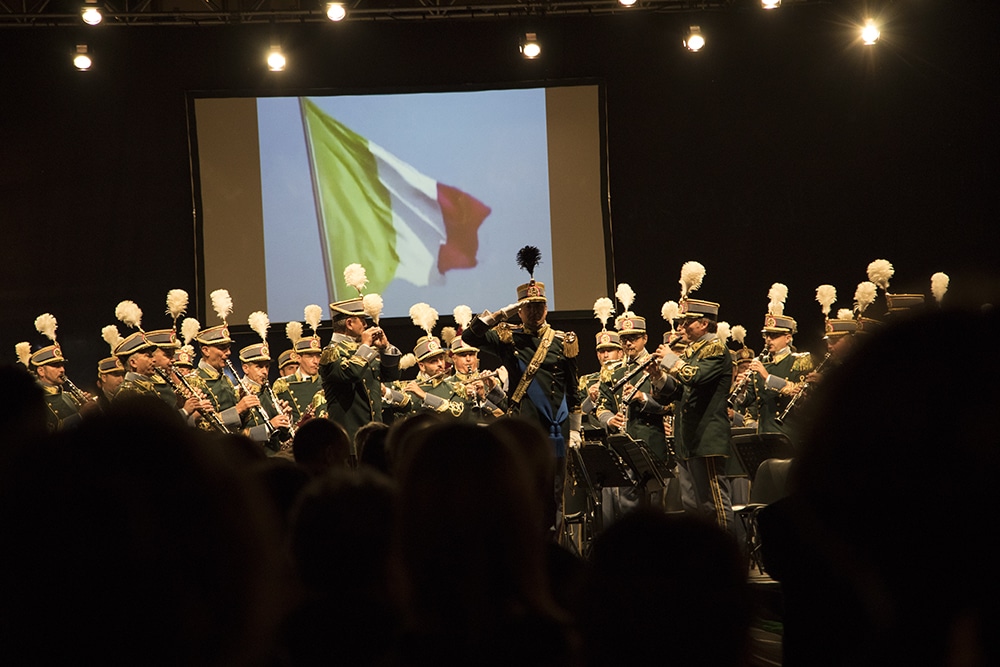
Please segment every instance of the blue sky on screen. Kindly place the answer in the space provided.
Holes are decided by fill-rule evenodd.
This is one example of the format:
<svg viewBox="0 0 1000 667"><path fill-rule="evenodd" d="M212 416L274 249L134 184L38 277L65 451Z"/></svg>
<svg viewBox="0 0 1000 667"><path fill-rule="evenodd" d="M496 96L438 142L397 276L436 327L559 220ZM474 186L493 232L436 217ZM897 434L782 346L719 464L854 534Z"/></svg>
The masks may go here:
<svg viewBox="0 0 1000 667"><path fill-rule="evenodd" d="M417 287L397 279L383 293L385 317L406 317L413 302L428 302L444 317L461 303L479 312L485 308L496 309L515 300L515 286L527 281L527 274L516 267L515 252L526 243L540 247L544 258L534 277L546 283L552 301L551 241L544 88L494 91L309 97L334 119L404 160L425 175L469 193L493 209L479 230L478 267L447 272L443 286ZM325 318L330 316L319 229L298 97L257 99L261 166L268 311L273 321L301 320L304 306L313 302L323 306Z"/></svg>

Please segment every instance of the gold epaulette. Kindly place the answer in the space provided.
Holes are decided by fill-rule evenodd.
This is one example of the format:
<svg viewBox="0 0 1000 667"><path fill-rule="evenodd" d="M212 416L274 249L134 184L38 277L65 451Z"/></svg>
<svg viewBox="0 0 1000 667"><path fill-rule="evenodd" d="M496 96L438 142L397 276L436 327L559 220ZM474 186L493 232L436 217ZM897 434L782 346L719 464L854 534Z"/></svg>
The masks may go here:
<svg viewBox="0 0 1000 667"><path fill-rule="evenodd" d="M563 332L557 330L555 333L556 337L560 338L562 341L563 354L568 358L575 358L579 352L579 342L575 332Z"/></svg>
<svg viewBox="0 0 1000 667"><path fill-rule="evenodd" d="M282 377L277 379L272 386L272 391L277 394L289 391L289 386L288 381L286 377Z"/></svg>
<svg viewBox="0 0 1000 667"><path fill-rule="evenodd" d="M599 372L599 377L600 381L606 383L610 383L613 376L614 370L617 366L610 364L605 364Z"/></svg>
<svg viewBox="0 0 1000 667"><path fill-rule="evenodd" d="M794 353L793 355L795 359L792 366L792 371L808 371L814 368L811 355L808 353Z"/></svg>
<svg viewBox="0 0 1000 667"><path fill-rule="evenodd" d="M314 394L310 404L314 409L326 404L325 392L321 389Z"/></svg>
<svg viewBox="0 0 1000 667"><path fill-rule="evenodd" d="M708 342L698 350L697 355L698 359L704 359L710 357L723 355L726 349L726 345L719 338Z"/></svg>
<svg viewBox="0 0 1000 667"><path fill-rule="evenodd" d="M505 344L512 344L513 342L511 327L508 323L503 322L494 327L494 328L501 342Z"/></svg>

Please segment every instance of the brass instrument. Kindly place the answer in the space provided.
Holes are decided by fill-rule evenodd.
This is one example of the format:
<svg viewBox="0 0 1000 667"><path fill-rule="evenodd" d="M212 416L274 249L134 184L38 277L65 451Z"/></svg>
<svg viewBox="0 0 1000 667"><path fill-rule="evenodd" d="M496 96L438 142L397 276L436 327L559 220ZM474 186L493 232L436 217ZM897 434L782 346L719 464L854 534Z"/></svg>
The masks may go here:
<svg viewBox="0 0 1000 667"><path fill-rule="evenodd" d="M753 371L748 371L741 376L731 390L727 398L727 403L729 407L733 408L744 400L751 384L751 377L757 374ZM771 352L765 348L755 359L763 363L769 363L771 359Z"/></svg>
<svg viewBox="0 0 1000 667"><path fill-rule="evenodd" d="M169 372L157 367L153 367L155 372L185 398L194 398L200 401L206 400L202 394L188 383L187 379L180 373L175 372L171 366ZM200 421L205 422L213 429L222 433L231 434L231 430L227 427L217 412L213 408L206 411L202 411L202 417ZM177 377L177 381L173 380Z"/></svg>
<svg viewBox="0 0 1000 667"><path fill-rule="evenodd" d="M794 395L781 413L775 420L777 424L782 425L798 404L799 399L803 396L812 385L808 381L804 383L799 392ZM828 352L818 366L812 372L821 373L831 357L831 353Z"/></svg>
<svg viewBox="0 0 1000 667"><path fill-rule="evenodd" d="M270 423L270 418L262 405L258 405L251 409L254 410L265 426L268 437L272 436L277 430L275 426ZM230 361L226 358L225 364L239 383L246 395L251 395L252 392L244 377L237 373L236 369ZM277 409L277 404L274 405Z"/></svg>

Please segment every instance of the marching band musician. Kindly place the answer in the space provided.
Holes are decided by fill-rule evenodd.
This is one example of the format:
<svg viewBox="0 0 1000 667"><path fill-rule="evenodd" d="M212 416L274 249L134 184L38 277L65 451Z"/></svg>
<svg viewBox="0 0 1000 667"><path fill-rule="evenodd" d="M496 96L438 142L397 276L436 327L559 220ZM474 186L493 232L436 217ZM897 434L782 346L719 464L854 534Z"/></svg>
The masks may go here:
<svg viewBox="0 0 1000 667"><path fill-rule="evenodd" d="M115 325L108 325L102 329L102 337L109 345L110 356L102 359L98 362L96 383L99 390L98 402L102 409L107 409L110 405L121 384L124 379L125 371L114 351L121 339L121 335Z"/></svg>
<svg viewBox="0 0 1000 667"><path fill-rule="evenodd" d="M138 330L125 337L116 348L115 353L126 372L123 380L115 396L115 401L133 395L147 395L159 397L151 377L154 368L153 353L155 346L147 340L146 335L142 330Z"/></svg>
<svg viewBox="0 0 1000 667"><path fill-rule="evenodd" d="M666 441L664 419L667 409L653 398L653 388L649 373L644 372L615 392L615 384L645 365L656 366L655 361L645 348L648 338L645 318L630 311L631 299L624 299L625 310L615 321L624 355L622 360L610 368L609 378L600 384L597 418L609 433L626 433L635 440L641 440L656 459L673 468L672 455ZM638 506L641 499L641 489L627 488L611 489L611 502L603 506L605 525ZM658 493L652 500L653 506L662 506L666 494ZM616 293L621 300L623 288L634 297L629 286L622 283Z"/></svg>
<svg viewBox="0 0 1000 667"><path fill-rule="evenodd" d="M226 362L230 358L232 341L227 325L223 324L202 329L193 340L198 343L201 356L195 377L203 382L206 392L205 397L211 402L213 410L226 428L233 433L238 432L242 424L242 418L250 409L259 405L259 399L252 395L238 397L235 387L229 377L224 371Z"/></svg>
<svg viewBox="0 0 1000 667"><path fill-rule="evenodd" d="M452 378L465 387L468 406L472 416L477 423L488 423L505 414L507 403L506 395L503 389L502 378L498 374L492 377L480 378L478 349L465 342L460 336L456 336L451 343L449 352L453 367Z"/></svg>
<svg viewBox="0 0 1000 667"><path fill-rule="evenodd" d="M274 383L273 390L279 399L286 402L292 408L289 417L293 425L311 417L322 416L315 413L317 408L325 403L315 400L318 393L322 391L322 384L319 372L320 363L323 347L318 331L322 316L322 309L319 305L311 304L304 308L305 318L313 333L309 336L301 336L301 328L286 327L286 333L294 339L291 357L295 359L296 369L290 373L282 376Z"/></svg>
<svg viewBox="0 0 1000 667"><path fill-rule="evenodd" d="M620 360L624 354L618 333L607 331L607 322L613 310L613 303L607 296L596 299L594 306L595 317L602 323L602 329L595 335L596 353L600 370L580 376L578 390L582 413L586 420L586 425L591 428L604 430L603 424L597 419L596 412L599 399L600 382L610 379L610 367L616 362Z"/></svg>
<svg viewBox="0 0 1000 667"><path fill-rule="evenodd" d="M778 420L791 398L800 391L807 376L814 366L810 353L793 353L791 346L797 327L795 320L783 314L784 299L787 295L787 288L776 282L770 290L769 312L765 316L762 332L765 347L768 355L765 361L755 357L751 362L745 375L748 387L745 398L739 396L739 404L754 403L757 408L757 433L784 433L796 445L798 440L798 431L794 420Z"/></svg>
<svg viewBox="0 0 1000 667"><path fill-rule="evenodd" d="M25 342L15 345L19 360L33 375L37 383L43 389L46 408L46 428L51 432L73 427L79 424L84 415L83 408L84 404L64 389L66 379L65 366L66 360L62 355L61 347L55 342L32 353L30 349L30 343ZM97 402L90 401L95 407Z"/></svg>
<svg viewBox="0 0 1000 667"><path fill-rule="evenodd" d="M239 353L243 375L240 392L244 385L250 393L258 398L262 414L256 410L249 410L243 420L243 430L252 441L262 444L270 455L281 450L281 442L291 437L288 431L291 423L289 418L279 406L274 404L268 392L263 389L268 380L270 365L270 358L268 344L264 341L249 345L241 349ZM270 417L269 426L264 423L264 416Z"/></svg>
<svg viewBox="0 0 1000 667"><path fill-rule="evenodd" d="M331 342L324 350L320 359L319 368L329 418L343 426L352 440L359 427L373 421L382 421L383 382L398 379L400 350L390 344L381 328L367 326L363 300L360 296L330 304L333 332Z"/></svg>
<svg viewBox="0 0 1000 667"><path fill-rule="evenodd" d="M291 348L280 353L277 362L278 376L283 377L294 374L298 367L298 357L294 350Z"/></svg>
<svg viewBox="0 0 1000 667"><path fill-rule="evenodd" d="M717 336L719 304L685 297L700 280L684 280L685 270L681 269L684 289L680 303L680 331L687 345L682 353L675 353L668 342L660 346L654 355L661 360L649 370L659 403L675 400L673 432L678 462L677 470L682 505L686 511L714 520L721 527L728 530L733 524L730 484L725 474L726 461L732 455L730 425L727 405L732 373L732 359L730 350Z"/></svg>
<svg viewBox="0 0 1000 667"><path fill-rule="evenodd" d="M416 358L422 379L410 381L403 386L403 390L412 397L409 403L411 411L427 410L464 419L471 418L464 384L446 375L447 354L439 339L433 336L423 336L418 340L413 352Z"/></svg>

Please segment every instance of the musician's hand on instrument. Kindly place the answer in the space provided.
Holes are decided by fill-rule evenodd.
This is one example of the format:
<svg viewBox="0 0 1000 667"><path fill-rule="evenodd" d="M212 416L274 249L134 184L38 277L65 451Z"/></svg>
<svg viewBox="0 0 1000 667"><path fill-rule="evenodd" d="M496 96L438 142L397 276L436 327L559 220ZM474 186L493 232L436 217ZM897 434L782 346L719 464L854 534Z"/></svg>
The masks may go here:
<svg viewBox="0 0 1000 667"><path fill-rule="evenodd" d="M599 396L599 383L594 383L588 387L588 396L591 401L596 404Z"/></svg>
<svg viewBox="0 0 1000 667"><path fill-rule="evenodd" d="M274 417L270 420L271 425L277 428L290 428L290 420L288 416L283 414L281 414Z"/></svg>
<svg viewBox="0 0 1000 667"><path fill-rule="evenodd" d="M288 401L278 398L278 406L283 414L291 416L293 412L292 406L290 405Z"/></svg>
<svg viewBox="0 0 1000 667"><path fill-rule="evenodd" d="M421 388L417 382L410 380L403 389L410 393L412 393L416 395L422 399L426 397L426 392Z"/></svg>
<svg viewBox="0 0 1000 667"><path fill-rule="evenodd" d="M801 392L804 385L800 383L793 383L789 382L786 386L781 392L790 396L794 396Z"/></svg>
<svg viewBox="0 0 1000 667"><path fill-rule="evenodd" d="M619 412L610 418L608 424L609 426L616 429L620 429L624 427L626 423L626 420L623 413Z"/></svg>
<svg viewBox="0 0 1000 667"><path fill-rule="evenodd" d="M260 401L256 396L251 394L243 397L236 405L237 411L238 413L243 414L249 410L260 405Z"/></svg>
<svg viewBox="0 0 1000 667"><path fill-rule="evenodd" d="M569 433L569 446L572 448L579 448L582 444L582 437L580 431L576 430L571 430Z"/></svg>
<svg viewBox="0 0 1000 667"><path fill-rule="evenodd" d="M88 398L79 408L79 415L86 416L91 414L100 412L101 410L100 404L89 394L85 394Z"/></svg>
<svg viewBox="0 0 1000 667"><path fill-rule="evenodd" d="M748 370L750 371L758 373L762 379L766 380L769 375L762 362L758 359L751 360Z"/></svg>
<svg viewBox="0 0 1000 667"><path fill-rule="evenodd" d="M182 408L186 414L191 415L195 413L198 409L201 402L197 397L191 396L186 399L183 404Z"/></svg>
<svg viewBox="0 0 1000 667"><path fill-rule="evenodd" d="M651 381L658 382L664 373L663 370L659 364L661 358L657 357L655 362L649 365L646 370ZM651 355L655 357L657 355Z"/></svg>
<svg viewBox="0 0 1000 667"><path fill-rule="evenodd" d="M484 382L481 380L476 380L470 386L473 391L473 395L477 398L482 399L484 398L486 393L485 388Z"/></svg>
<svg viewBox="0 0 1000 667"><path fill-rule="evenodd" d="M629 395L630 397L629 402L643 402L644 404L646 398L644 392L639 391L630 383L626 383L623 389L623 395Z"/></svg>
<svg viewBox="0 0 1000 667"><path fill-rule="evenodd" d="M805 382L809 384L815 384L820 382L823 378L823 374L815 371L811 371L813 372L808 373L804 379Z"/></svg>

